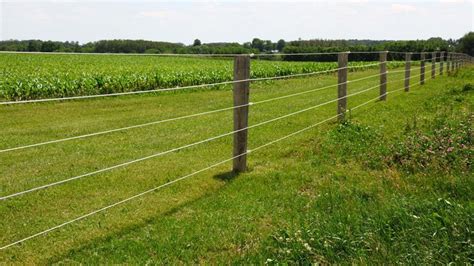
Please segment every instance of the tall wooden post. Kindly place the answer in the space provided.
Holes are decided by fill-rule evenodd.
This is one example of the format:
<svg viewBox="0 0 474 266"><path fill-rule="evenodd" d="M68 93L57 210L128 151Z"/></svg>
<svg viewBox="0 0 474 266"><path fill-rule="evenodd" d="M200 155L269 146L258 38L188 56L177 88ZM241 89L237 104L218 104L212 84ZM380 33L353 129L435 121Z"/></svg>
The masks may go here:
<svg viewBox="0 0 474 266"><path fill-rule="evenodd" d="M405 91L408 92L410 88L410 84L411 60L411 53L406 53L405 56L405 79L404 83L405 87Z"/></svg>
<svg viewBox="0 0 474 266"><path fill-rule="evenodd" d="M249 81L240 82L234 83L233 92L234 110L233 116L234 124L234 132L233 147L233 172L238 173L246 170L247 152L248 125L249 97ZM250 78L250 57L246 55L241 56L236 56L234 60L234 81L247 80Z"/></svg>
<svg viewBox="0 0 474 266"><path fill-rule="evenodd" d="M437 54L438 53L434 52L432 54L432 60L431 58L432 63L431 72L431 78L434 79L435 79L436 71L436 58Z"/></svg>
<svg viewBox="0 0 474 266"><path fill-rule="evenodd" d="M450 70L450 54L448 51L446 54L446 73L449 74Z"/></svg>
<svg viewBox="0 0 474 266"><path fill-rule="evenodd" d="M422 86L425 82L425 53L423 52L421 52L420 57L420 83Z"/></svg>
<svg viewBox="0 0 474 266"><path fill-rule="evenodd" d="M445 52L443 51L441 52L440 53L440 64L439 75L443 75L444 62L445 58Z"/></svg>
<svg viewBox="0 0 474 266"><path fill-rule="evenodd" d="M449 56L450 66L450 71L451 73L454 69L454 66L453 55L451 52Z"/></svg>
<svg viewBox="0 0 474 266"><path fill-rule="evenodd" d="M456 59L454 54L451 55L452 63L451 70L454 71L456 66Z"/></svg>
<svg viewBox="0 0 474 266"><path fill-rule="evenodd" d="M380 64L380 98L378 98L382 101L386 100L387 92L387 62L386 64L387 58L387 51L383 51L385 52L380 52L379 58Z"/></svg>
<svg viewBox="0 0 474 266"><path fill-rule="evenodd" d="M456 59L454 54L451 54L451 71L454 71L456 66Z"/></svg>
<svg viewBox="0 0 474 266"><path fill-rule="evenodd" d="M338 120L341 122L345 120L345 113L347 109L347 75L348 71L347 67L348 63L348 56L349 52L342 52L338 54L338 104L337 108Z"/></svg>
<svg viewBox="0 0 474 266"><path fill-rule="evenodd" d="M450 53L450 63L451 61L450 66L450 71L453 72L454 70L454 60L453 55L454 54Z"/></svg>

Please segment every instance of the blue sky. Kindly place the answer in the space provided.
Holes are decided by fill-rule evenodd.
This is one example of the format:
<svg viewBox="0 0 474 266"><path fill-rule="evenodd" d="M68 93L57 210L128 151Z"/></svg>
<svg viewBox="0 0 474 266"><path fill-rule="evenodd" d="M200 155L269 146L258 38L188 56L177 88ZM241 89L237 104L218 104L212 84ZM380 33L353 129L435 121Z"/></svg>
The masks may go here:
<svg viewBox="0 0 474 266"><path fill-rule="evenodd" d="M85 42L103 39L142 39L189 43L198 38L205 42L233 41L240 42L250 41L254 37L276 41L281 38L288 40L321 38L326 39L348 38L367 39L425 39L431 37L458 38L468 31L473 31L474 19L474 0L393 1L357 0L315 1L129 1L47 1L10 1L0 0L0 36L1 40L12 39L35 39Z"/></svg>

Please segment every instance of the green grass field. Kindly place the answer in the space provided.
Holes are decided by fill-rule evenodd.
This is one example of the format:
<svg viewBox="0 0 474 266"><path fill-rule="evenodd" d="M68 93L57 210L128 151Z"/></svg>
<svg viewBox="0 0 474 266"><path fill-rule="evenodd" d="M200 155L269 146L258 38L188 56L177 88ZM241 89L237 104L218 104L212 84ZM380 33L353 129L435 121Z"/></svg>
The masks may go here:
<svg viewBox="0 0 474 266"><path fill-rule="evenodd" d="M387 95L387 102L375 102L348 113L348 121L342 125L333 121L248 155L249 171L234 177L230 172L230 162L170 186L49 233L0 251L0 261L8 263L230 263L322 262L327 263L473 263L474 181L472 173L473 139L472 135L474 70L471 66L450 76L445 75L430 79L428 66L426 85L413 87L409 93L400 91ZM217 140L164 156L0 202L0 247L208 166L232 156L232 136ZM232 111L215 114L94 137L0 154L0 196L6 195L125 162L232 131ZM0 107L0 150L13 147L232 106L231 86L218 90L212 90L110 98L91 100ZM249 130L249 150L335 115L336 103L332 104ZM336 98L336 87L325 90L250 107L250 126ZM254 102L313 89L336 83L335 74L313 77L252 84L250 99ZM350 108L378 96L378 88L347 99ZM378 84L378 78L348 84L349 95ZM349 80L375 74L377 70L349 73ZM389 92L403 87L403 81L388 84ZM403 78L404 73L389 74L389 81Z"/></svg>

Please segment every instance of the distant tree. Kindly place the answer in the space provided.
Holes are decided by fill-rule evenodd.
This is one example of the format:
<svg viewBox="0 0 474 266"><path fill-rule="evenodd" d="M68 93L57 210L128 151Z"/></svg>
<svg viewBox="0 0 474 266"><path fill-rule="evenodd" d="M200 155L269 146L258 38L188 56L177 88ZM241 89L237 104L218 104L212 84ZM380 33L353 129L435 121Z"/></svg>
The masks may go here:
<svg viewBox="0 0 474 266"><path fill-rule="evenodd" d="M52 41L45 41L47 42L43 42L41 46L41 52L53 52L59 49L59 44Z"/></svg>
<svg viewBox="0 0 474 266"><path fill-rule="evenodd" d="M199 39L195 39L193 43L193 46L201 46L201 41Z"/></svg>
<svg viewBox="0 0 474 266"><path fill-rule="evenodd" d="M251 47L260 51L261 52L265 51L264 50L264 41L258 38L254 38L252 41Z"/></svg>
<svg viewBox="0 0 474 266"><path fill-rule="evenodd" d="M252 43L250 42L246 42L244 43L243 44L243 48L248 49L252 49Z"/></svg>
<svg viewBox="0 0 474 266"><path fill-rule="evenodd" d="M257 38L243 44L235 43L213 43L203 44L197 38L192 45L185 45L181 43L175 43L141 40L103 40L82 44L72 41L65 42L33 40L8 40L0 41L0 51L34 51L53 52L57 51L68 52L126 53L195 53L218 54L228 53L233 54L256 53L268 52L276 50L285 53L320 53L346 51L359 51L357 52L387 50L399 52L439 51L458 51L473 54L472 47L473 32L469 32L461 40L444 40L440 38L431 38L427 40L409 40L391 41L358 39L340 40L326 40L320 39L287 41L281 40L275 43ZM306 61L333 61L337 59L332 55L290 56L281 57L285 60ZM352 60L369 61L378 60L377 54L364 53L352 54ZM404 60L403 54L394 54L392 59Z"/></svg>
<svg viewBox="0 0 474 266"><path fill-rule="evenodd" d="M41 50L41 45L42 47L41 41L35 40L32 40L28 41L28 43L27 50L33 52L37 52Z"/></svg>
<svg viewBox="0 0 474 266"><path fill-rule="evenodd" d="M276 45L270 40L265 40L264 43L264 51L268 52L273 50L276 49Z"/></svg>
<svg viewBox="0 0 474 266"><path fill-rule="evenodd" d="M277 42L276 49L280 52L282 52L286 44L285 40L281 39Z"/></svg>
<svg viewBox="0 0 474 266"><path fill-rule="evenodd" d="M465 34L459 41L457 48L457 49L459 52L469 54L470 56L474 56L474 32L470 32L466 34Z"/></svg>
<svg viewBox="0 0 474 266"><path fill-rule="evenodd" d="M157 54L160 52L156 49L148 49L144 51L146 52L144 53L149 54Z"/></svg>

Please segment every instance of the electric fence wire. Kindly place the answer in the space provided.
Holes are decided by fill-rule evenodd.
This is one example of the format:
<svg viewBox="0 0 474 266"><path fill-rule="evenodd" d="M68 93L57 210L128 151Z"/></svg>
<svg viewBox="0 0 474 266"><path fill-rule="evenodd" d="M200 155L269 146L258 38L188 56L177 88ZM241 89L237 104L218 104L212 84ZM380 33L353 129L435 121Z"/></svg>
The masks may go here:
<svg viewBox="0 0 474 266"><path fill-rule="evenodd" d="M104 168L95 171L65 179L47 184L22 191L3 196L0 197L0 201L1 201L16 197L36 191L45 189L86 177L109 171L150 159L158 157L192 147L215 140L246 130L258 127L292 116L318 108L337 101L341 99L345 99L378 88L380 84L356 92L351 94L328 101L278 117L261 122L241 129L228 132L223 134L199 141L175 148L130 161ZM384 84L388 84L404 80L405 79L400 79L382 83Z"/></svg>
<svg viewBox="0 0 474 266"><path fill-rule="evenodd" d="M283 96L273 98L242 105L223 108L204 112L187 115L171 118L156 121L125 127L91 133L77 136L58 139L20 146L9 148L7 148L0 150L0 153L4 153L9 152L51 144L80 139L96 136L117 132L127 130L149 126L174 121L206 115L212 114L229 110L237 109L251 105L255 105L269 102L283 99L313 92L315 92L330 88L335 87L339 85L347 83L360 81L372 78L382 74L377 74L353 80L350 80L342 83L330 85L315 89L305 91Z"/></svg>
<svg viewBox="0 0 474 266"><path fill-rule="evenodd" d="M171 185L178 182L189 178L198 174L209 170L247 154L253 153L266 147L311 129L324 123L332 120L343 114L339 114L326 119L325 119L307 127L257 147L253 149L230 158L211 165L189 174L181 177L174 180L140 193L93 211L45 230L0 247L0 250L4 250L8 248L56 230L68 225L85 219L96 214L107 210L130 201ZM346 112L357 109L372 102L380 97L379 95L377 98L373 98L346 111ZM386 94L392 93L404 89L402 88L394 91L388 92Z"/></svg>

